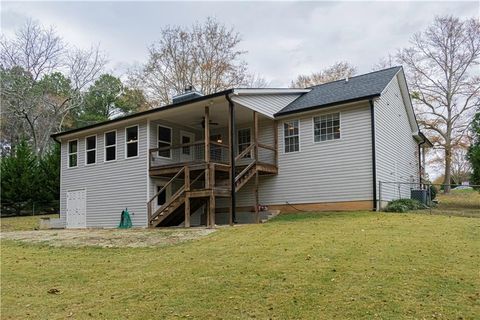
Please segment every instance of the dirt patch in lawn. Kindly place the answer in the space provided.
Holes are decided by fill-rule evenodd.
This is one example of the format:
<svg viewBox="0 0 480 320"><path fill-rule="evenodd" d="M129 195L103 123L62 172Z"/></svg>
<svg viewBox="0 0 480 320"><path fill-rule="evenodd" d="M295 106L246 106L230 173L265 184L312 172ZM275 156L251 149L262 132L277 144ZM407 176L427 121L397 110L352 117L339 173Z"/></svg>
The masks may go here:
<svg viewBox="0 0 480 320"><path fill-rule="evenodd" d="M162 229L158 230L142 229L131 229L127 230L111 229L93 229L71 230L47 230L23 231L1 232L0 239L15 240L23 242L36 243L44 244L57 247L66 246L82 247L85 246L108 247L153 247L171 245L200 238L208 235L217 230L213 229L197 228L185 229Z"/></svg>

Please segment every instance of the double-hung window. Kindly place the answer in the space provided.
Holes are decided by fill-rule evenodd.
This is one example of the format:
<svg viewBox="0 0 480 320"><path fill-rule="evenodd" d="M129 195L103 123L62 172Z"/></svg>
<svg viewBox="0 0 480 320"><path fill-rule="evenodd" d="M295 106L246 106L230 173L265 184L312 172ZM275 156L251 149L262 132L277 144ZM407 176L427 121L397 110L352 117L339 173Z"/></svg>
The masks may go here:
<svg viewBox="0 0 480 320"><path fill-rule="evenodd" d="M86 156L85 154L86 163L87 165L96 163L96 135L92 136L90 136L85 138L85 148Z"/></svg>
<svg viewBox="0 0 480 320"><path fill-rule="evenodd" d="M328 114L319 116L313 118L314 126L314 141L317 142L332 140L340 139L340 113L332 113Z"/></svg>
<svg viewBox="0 0 480 320"><path fill-rule="evenodd" d="M68 142L68 167L71 168L77 167L78 163L78 140L73 140Z"/></svg>
<svg viewBox="0 0 480 320"><path fill-rule="evenodd" d="M171 158L171 149L166 147L171 147L172 141L172 129L168 127L166 127L159 125L158 128L158 133L157 137L158 145L159 150L161 148L163 149L158 151L158 156L166 158ZM167 148L165 149L162 148Z"/></svg>
<svg viewBox="0 0 480 320"><path fill-rule="evenodd" d="M105 132L105 161L111 161L116 160L116 131Z"/></svg>
<svg viewBox="0 0 480 320"><path fill-rule="evenodd" d="M298 152L300 148L299 147L299 120L292 120L284 122L284 153Z"/></svg>
<svg viewBox="0 0 480 320"><path fill-rule="evenodd" d="M126 131L125 138L126 138L125 142L126 146L126 158L129 158L138 156L139 139L138 138L138 126L133 126L125 129Z"/></svg>
<svg viewBox="0 0 480 320"><path fill-rule="evenodd" d="M251 142L251 132L250 128L244 128L246 129L242 129L238 130L237 134L238 154L242 153L242 152L250 146ZM245 155L245 158L249 158L251 157L251 153L247 153L247 155Z"/></svg>

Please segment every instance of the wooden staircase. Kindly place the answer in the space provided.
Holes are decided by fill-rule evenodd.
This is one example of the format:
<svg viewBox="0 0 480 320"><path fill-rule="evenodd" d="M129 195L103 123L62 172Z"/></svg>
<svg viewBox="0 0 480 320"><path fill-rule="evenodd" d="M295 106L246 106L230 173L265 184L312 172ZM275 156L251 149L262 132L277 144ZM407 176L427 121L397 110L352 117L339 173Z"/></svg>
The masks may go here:
<svg viewBox="0 0 480 320"><path fill-rule="evenodd" d="M223 171L216 177L215 170L215 164L208 164L202 169L184 164L176 173L147 203L149 227L177 226L185 221L186 227L190 225L187 212L194 213L203 206L206 206L208 214L211 218L206 225L212 226L215 222L215 197L231 197L231 187L230 176ZM233 185L236 193L255 176L257 185L259 173L266 174L276 174L278 170L276 166L267 166L263 163L258 163L258 146L253 143L235 157L235 163L243 162L236 169ZM167 187L172 186L174 181L180 182L182 179L184 182L177 190L166 202L154 210L153 205L160 194L165 191ZM194 172L201 172L192 181L190 175ZM254 153L254 157L247 156ZM213 218L209 213L213 211Z"/></svg>
<svg viewBox="0 0 480 320"><path fill-rule="evenodd" d="M235 192L237 192L253 177L257 174L257 168L256 161L252 161L249 165L242 170L235 178Z"/></svg>

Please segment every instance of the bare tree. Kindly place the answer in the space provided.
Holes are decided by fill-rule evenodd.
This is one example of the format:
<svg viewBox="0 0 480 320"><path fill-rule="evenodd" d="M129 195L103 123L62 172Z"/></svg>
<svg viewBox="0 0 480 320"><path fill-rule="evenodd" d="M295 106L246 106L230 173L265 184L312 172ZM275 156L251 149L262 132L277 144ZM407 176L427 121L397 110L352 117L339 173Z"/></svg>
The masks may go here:
<svg viewBox="0 0 480 320"><path fill-rule="evenodd" d="M82 91L99 76L106 63L106 59L97 46L93 47L89 50L72 49L68 50L64 42L55 32L53 28L44 28L36 22L30 20L10 39L2 35L0 43L2 50L0 55L1 73L1 82L2 136L11 143L16 143L22 138L29 138L35 151L41 156L51 142L50 133L62 129L65 120L73 110L81 105L83 96ZM66 78L61 72L67 74Z"/></svg>
<svg viewBox="0 0 480 320"><path fill-rule="evenodd" d="M411 47L399 51L397 55L398 60L404 65L420 125L426 130L429 137L435 144L435 148L444 150L444 173L445 185L451 180L452 168L452 150L462 142L472 118L474 109L480 105L480 78L473 68L478 68L480 55L480 22L474 18L463 21L453 17L436 17L434 21L424 32L415 34L411 40ZM449 192L449 186L444 191Z"/></svg>
<svg viewBox="0 0 480 320"><path fill-rule="evenodd" d="M136 83L143 88L151 100L158 104L168 104L174 94L180 93L187 87L191 85L204 94L208 94L236 86L246 86L251 79L247 71L247 63L241 59L246 52L238 48L241 41L240 35L231 28L229 28L209 17L204 23L198 23L188 28L176 26L170 26L160 31L160 39L149 48L149 58L146 65L130 72L130 83Z"/></svg>
<svg viewBox="0 0 480 320"><path fill-rule="evenodd" d="M345 61L340 61L318 72L315 72L309 75L299 75L295 80L291 82L290 87L295 88L304 88L325 83L342 79L353 76L356 72L356 67L352 65Z"/></svg>
<svg viewBox="0 0 480 320"><path fill-rule="evenodd" d="M380 58L378 62L372 67L372 71L375 71L390 68L396 66L396 59L395 55L389 54L385 57Z"/></svg>
<svg viewBox="0 0 480 320"><path fill-rule="evenodd" d="M67 54L65 65L67 69L67 75L71 82L73 89L79 91L84 90L87 86L91 84L99 77L108 61L105 54L101 52L99 45L96 45L87 50L76 48L71 49Z"/></svg>
<svg viewBox="0 0 480 320"><path fill-rule="evenodd" d="M465 181L468 181L471 174L472 168L470 163L467 158L468 151L468 147L464 145L459 145L452 148L451 156L451 173L450 182L457 184L459 184ZM445 162L443 153L435 152L430 156L429 165L439 171L444 170ZM446 183L445 180L441 182Z"/></svg>
<svg viewBox="0 0 480 320"><path fill-rule="evenodd" d="M243 85L248 88L265 88L269 86L270 84L270 82L268 81L263 77L257 74L248 74Z"/></svg>
<svg viewBox="0 0 480 320"><path fill-rule="evenodd" d="M62 56L65 52L65 42L56 33L53 27L47 28L42 27L39 23L29 19L24 26L16 32L15 37L11 40L6 39L6 37L2 35L0 42L1 49L0 58L0 62L5 69L9 69L17 66L21 66L32 75L33 82L39 79L44 75L58 68L62 63Z"/></svg>

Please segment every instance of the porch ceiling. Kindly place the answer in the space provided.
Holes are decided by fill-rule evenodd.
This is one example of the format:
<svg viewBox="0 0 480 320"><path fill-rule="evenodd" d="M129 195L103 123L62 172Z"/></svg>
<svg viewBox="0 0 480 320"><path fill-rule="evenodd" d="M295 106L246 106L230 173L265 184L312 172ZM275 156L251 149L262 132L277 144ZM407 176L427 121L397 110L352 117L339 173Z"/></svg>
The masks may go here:
<svg viewBox="0 0 480 320"><path fill-rule="evenodd" d="M228 107L228 103L224 97L184 106L158 113L149 118L152 120L163 120L174 123L178 123L197 130L201 130L203 118L205 114L205 107L209 106L210 121L219 124L214 127L224 127L228 126L228 120L229 114ZM247 123L253 121L253 110L237 104L235 104L235 120L237 124ZM261 118L263 115L259 114Z"/></svg>

